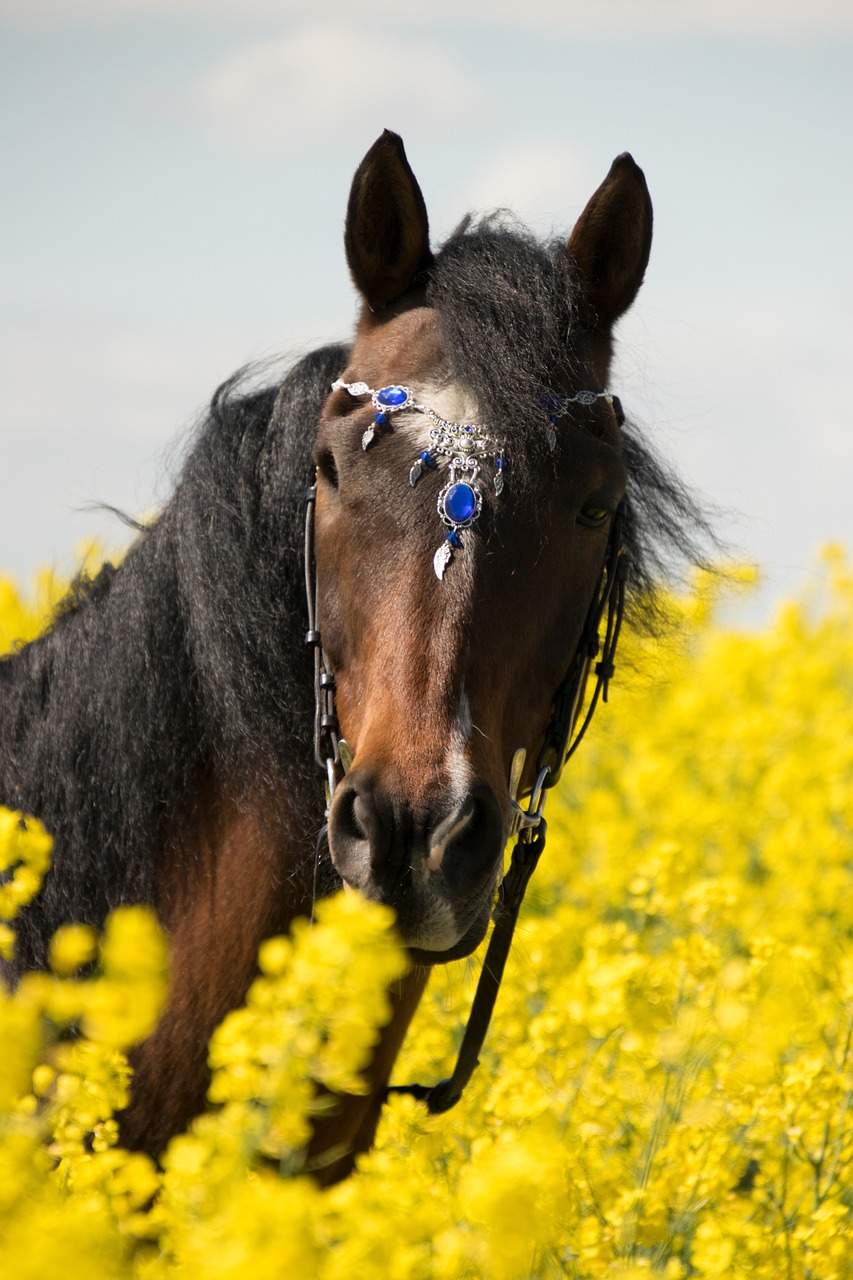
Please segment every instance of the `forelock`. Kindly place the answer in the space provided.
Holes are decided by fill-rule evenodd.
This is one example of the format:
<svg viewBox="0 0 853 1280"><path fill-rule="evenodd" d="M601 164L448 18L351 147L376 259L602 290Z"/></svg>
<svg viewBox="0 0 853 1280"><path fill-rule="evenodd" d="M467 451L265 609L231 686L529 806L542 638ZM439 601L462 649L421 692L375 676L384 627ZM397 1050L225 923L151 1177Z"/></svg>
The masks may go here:
<svg viewBox="0 0 853 1280"><path fill-rule="evenodd" d="M439 252L430 274L426 301L437 309L444 353L450 375L471 390L480 408L481 423L511 442L514 468L524 457L529 465L547 448L547 397L556 390L558 377L571 362L577 288L573 266L561 241L545 245L504 213L461 225Z"/></svg>

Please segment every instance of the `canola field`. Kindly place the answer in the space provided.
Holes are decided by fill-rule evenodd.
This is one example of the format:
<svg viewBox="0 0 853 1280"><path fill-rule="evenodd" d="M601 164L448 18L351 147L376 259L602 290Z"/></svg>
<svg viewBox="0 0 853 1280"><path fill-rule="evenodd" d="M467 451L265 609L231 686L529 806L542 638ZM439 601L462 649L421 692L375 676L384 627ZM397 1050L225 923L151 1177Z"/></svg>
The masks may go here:
<svg viewBox="0 0 853 1280"><path fill-rule="evenodd" d="M680 624L664 642L627 637L611 698L548 805L549 842L528 896L480 1067L456 1110L431 1118L414 1099L396 1096L387 1107L374 1150L344 1184L321 1192L306 1175L300 1155L315 1102L310 1080L355 1091L376 1028L388 1015L386 987L405 966L387 910L346 896L323 903L317 924L263 944L257 983L212 1039L210 1109L169 1146L161 1168L119 1149L113 1115L128 1095L127 1049L150 1029L168 987L168 950L151 916L135 907L115 913L101 938L69 925L53 941L51 974L31 975L14 995L0 997L0 1273L21 1280L190 1277L194 1280L374 1280L701 1277L832 1280L853 1275L853 578L841 553L828 552L821 594L790 602L758 629L740 630L721 620L718 581L700 578L689 598L673 603ZM432 1082L449 1072L476 977L476 958L436 972L395 1072L395 1080ZM0 810L0 947L13 947L14 916L48 866L51 839L36 824ZM31 602L0 581L0 648L35 633L61 590L48 576ZM98 977L75 976L95 956Z"/></svg>

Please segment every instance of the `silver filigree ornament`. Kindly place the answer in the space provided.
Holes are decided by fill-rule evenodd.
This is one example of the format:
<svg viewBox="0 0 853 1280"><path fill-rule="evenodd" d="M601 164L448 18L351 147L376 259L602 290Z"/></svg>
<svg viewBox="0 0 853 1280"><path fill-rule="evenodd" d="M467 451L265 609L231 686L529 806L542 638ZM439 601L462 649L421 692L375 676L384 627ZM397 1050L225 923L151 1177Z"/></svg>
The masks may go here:
<svg viewBox="0 0 853 1280"><path fill-rule="evenodd" d="M618 414L621 415L621 405L617 397L606 390L602 391L580 390L569 396L550 395L545 398L544 406L548 415L548 426L546 430L546 437L551 453L556 449L557 439L556 426L570 404L578 404L589 407L597 403L598 399L605 399L611 407L618 408Z"/></svg>
<svg viewBox="0 0 853 1280"><path fill-rule="evenodd" d="M362 449L367 450L382 429L387 428L391 414L407 409L424 414L433 424L429 432L429 447L420 451L409 472L410 485L414 488L426 472L438 470L442 458L449 459L449 477L437 496L436 504L438 513L447 530L444 541L435 552L433 563L435 574L441 581L456 549L462 546L460 531L473 526L482 511L483 495L477 483L482 466L489 463L494 465L494 490L496 497L503 491L505 466L503 457L486 431L476 424L448 422L432 409L415 401L408 387L394 384L374 390L362 382L348 383L339 379L332 384L332 390L344 389L352 396L370 395L375 412L373 422L362 435Z"/></svg>
<svg viewBox="0 0 853 1280"><path fill-rule="evenodd" d="M482 512L483 496L477 483L483 464L494 464L494 493L498 497L504 489L505 459L488 433L476 424L448 422L432 409L416 402L408 386L392 384L374 390L361 380L350 383L338 378L332 385L332 390L344 389L353 397L369 395L374 409L373 421L362 435L362 449L366 451L382 430L389 428L391 415L408 409L425 415L434 424L429 432L429 447L421 451L410 469L409 480L413 489L427 472L438 470L442 458L448 459L449 478L438 494L436 502L438 514L447 529L444 541L434 553L433 566L438 579L442 580L456 550L462 545L460 531L474 525ZM618 399L607 391L581 390L570 396L548 396L544 404L548 417L547 438L550 449L555 450L557 441L556 425L570 403L592 406L602 397L622 414Z"/></svg>

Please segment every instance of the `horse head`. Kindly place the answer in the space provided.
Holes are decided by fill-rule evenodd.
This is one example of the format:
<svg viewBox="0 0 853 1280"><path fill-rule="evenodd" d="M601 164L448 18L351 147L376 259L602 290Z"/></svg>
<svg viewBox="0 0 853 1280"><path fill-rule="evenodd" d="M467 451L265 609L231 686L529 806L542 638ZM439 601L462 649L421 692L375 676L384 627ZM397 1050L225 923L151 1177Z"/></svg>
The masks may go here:
<svg viewBox="0 0 853 1280"><path fill-rule="evenodd" d="M652 215L644 177L629 155L619 156L565 243L544 248L519 231L490 222L463 226L434 257L430 249L426 207L398 136L385 132L355 173L346 220L346 259L362 301L356 339L322 412L314 456L317 480L314 538L318 625L336 688L337 715L352 763L334 793L329 815L330 856L343 882L395 907L402 937L422 964L470 954L485 934L512 820L510 767L527 752L521 791L533 788L536 756L547 730L556 692L576 652L607 554L614 517L626 490L618 401L607 392L613 326L635 298L649 257Z"/></svg>

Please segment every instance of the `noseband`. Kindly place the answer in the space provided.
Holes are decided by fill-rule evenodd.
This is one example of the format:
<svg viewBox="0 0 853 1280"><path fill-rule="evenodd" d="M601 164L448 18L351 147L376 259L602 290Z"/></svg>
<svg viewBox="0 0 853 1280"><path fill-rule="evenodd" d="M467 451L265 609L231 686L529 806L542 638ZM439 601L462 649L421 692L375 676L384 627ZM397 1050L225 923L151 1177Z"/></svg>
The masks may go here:
<svg viewBox="0 0 853 1280"><path fill-rule="evenodd" d="M536 760L536 777L526 809L519 803L518 793L527 754L523 748L514 753L508 786L512 818L508 836L517 838L509 868L501 883L493 913L494 925L454 1070L450 1076L431 1086L415 1084L387 1087L386 1094L407 1093L425 1102L431 1114L446 1112L457 1103L476 1066L485 1039L527 885L545 848L546 828L543 810L548 791L557 784L564 768L588 730L599 701L607 702L609 683L615 672L615 654L623 620L629 564L624 541L624 499L613 516L605 559L579 642L566 675L555 693L552 715ZM307 490L304 555L308 626L306 642L313 651L315 708L314 723L314 757L325 778L327 818L340 772L348 772L353 754L340 734L335 709L335 680L325 655L317 622L317 591L314 556L314 516L317 482ZM618 404L608 393L580 392L568 399L587 404L603 396ZM371 390L364 384L346 384L339 381L333 385L361 394ZM582 721L580 716L591 675L595 683ZM318 842L317 859L326 833L325 827Z"/></svg>

